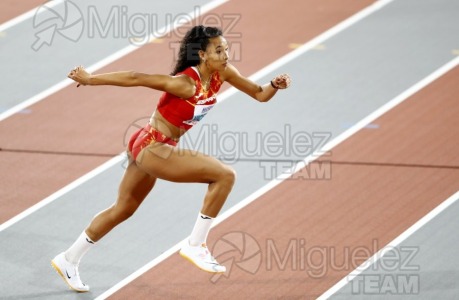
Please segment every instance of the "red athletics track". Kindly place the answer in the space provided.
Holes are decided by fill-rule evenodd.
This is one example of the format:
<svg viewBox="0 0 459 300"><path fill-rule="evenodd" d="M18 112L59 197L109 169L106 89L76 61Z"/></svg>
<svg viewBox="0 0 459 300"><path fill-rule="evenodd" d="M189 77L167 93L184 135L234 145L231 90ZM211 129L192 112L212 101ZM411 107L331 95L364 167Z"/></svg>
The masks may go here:
<svg viewBox="0 0 459 300"><path fill-rule="evenodd" d="M32 114L15 114L0 123L0 134L3 138L0 147L3 151L0 157L2 184L0 191L0 222L4 222L24 210L101 164L110 157L123 151L125 147L125 138L124 134L131 124L140 118L148 117L154 109L159 93L144 88L84 87L77 89L72 85L30 107ZM243 74L249 75L290 51L289 43L304 43L374 2L370 0L355 1L351 0L299 0L289 1L289 5L281 5L273 0L265 1L262 6L249 1L233 0L212 11L213 14L234 13L243 16L232 31L242 33L242 37L231 42L242 42L241 62L234 62ZM99 71L134 70L152 73L166 73L170 71L175 48L170 49L170 41L178 41L180 37L174 36L165 39L160 43L153 43L145 46ZM11 128L25 128L20 134ZM278 17L289 15L288 19Z"/></svg>
<svg viewBox="0 0 459 300"><path fill-rule="evenodd" d="M9 0L2 0L2 9L0 9L0 24L8 21L26 12L47 2L43 0L23 0L19 1Z"/></svg>
<svg viewBox="0 0 459 300"><path fill-rule="evenodd" d="M210 245L230 232L248 233L257 241L259 245L243 251L253 254L261 251L261 265L256 274L252 275L233 265L228 278L222 277L213 284L211 275L199 270L175 254L141 276L113 295L111 299L303 299L316 298L396 237L459 189L459 109L456 98L459 93L459 66L448 73L375 121L379 129L363 129L332 150L330 158L332 162L332 180L306 180L297 175L293 180L285 181L220 224L211 232ZM268 261L268 239L275 242L281 260L289 246L296 246L296 262L286 259L287 264L281 270L272 258ZM360 252L352 256L345 254L346 246L351 250L366 249L372 253ZM311 250L325 249L326 258ZM299 246L302 238L305 242L302 253ZM315 277L307 275L312 271L319 276ZM312 270L310 266L317 266L316 271ZM319 267L325 261L327 267ZM305 254L301 263L301 253Z"/></svg>

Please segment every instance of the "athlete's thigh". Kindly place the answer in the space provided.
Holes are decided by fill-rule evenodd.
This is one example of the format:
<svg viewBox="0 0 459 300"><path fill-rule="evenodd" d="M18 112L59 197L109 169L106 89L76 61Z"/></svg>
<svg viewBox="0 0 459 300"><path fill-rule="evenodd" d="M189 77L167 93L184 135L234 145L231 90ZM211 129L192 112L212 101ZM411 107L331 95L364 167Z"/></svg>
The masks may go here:
<svg viewBox="0 0 459 300"><path fill-rule="evenodd" d="M196 151L185 149L180 149L164 144L155 143L141 151L138 156L136 162L141 169L153 176L165 180L177 182L196 182L209 183L214 181L225 172L227 172L230 168L215 158L208 156Z"/></svg>
<svg viewBox="0 0 459 300"><path fill-rule="evenodd" d="M152 189L156 181L156 178L147 173L138 167L135 162L130 159L128 166L124 174L119 187L119 193L118 202L129 201L135 201L138 205L142 202Z"/></svg>

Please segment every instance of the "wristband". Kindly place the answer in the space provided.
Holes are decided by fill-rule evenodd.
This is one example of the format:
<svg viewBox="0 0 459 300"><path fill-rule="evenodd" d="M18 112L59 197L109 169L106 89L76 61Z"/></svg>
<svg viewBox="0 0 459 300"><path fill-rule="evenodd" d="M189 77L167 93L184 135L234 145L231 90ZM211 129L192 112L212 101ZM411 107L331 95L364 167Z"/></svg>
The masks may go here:
<svg viewBox="0 0 459 300"><path fill-rule="evenodd" d="M279 87L277 87L274 85L272 79L270 82L272 87L275 89L279 89Z"/></svg>

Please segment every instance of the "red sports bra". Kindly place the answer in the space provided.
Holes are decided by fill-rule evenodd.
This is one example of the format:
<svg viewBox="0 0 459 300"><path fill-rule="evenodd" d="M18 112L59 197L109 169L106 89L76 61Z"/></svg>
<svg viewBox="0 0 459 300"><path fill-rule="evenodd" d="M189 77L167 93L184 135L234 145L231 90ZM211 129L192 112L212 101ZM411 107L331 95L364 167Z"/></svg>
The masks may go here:
<svg viewBox="0 0 459 300"><path fill-rule="evenodd" d="M210 82L210 86L208 91L205 91L202 86L199 73L196 67L190 67L179 73L177 75L185 74L193 79L196 84L196 91L195 95L187 99L183 99L169 93L163 93L158 104L157 109L166 120L177 127L188 130L202 119L213 107L217 103L216 96L222 84L218 72L213 73Z"/></svg>

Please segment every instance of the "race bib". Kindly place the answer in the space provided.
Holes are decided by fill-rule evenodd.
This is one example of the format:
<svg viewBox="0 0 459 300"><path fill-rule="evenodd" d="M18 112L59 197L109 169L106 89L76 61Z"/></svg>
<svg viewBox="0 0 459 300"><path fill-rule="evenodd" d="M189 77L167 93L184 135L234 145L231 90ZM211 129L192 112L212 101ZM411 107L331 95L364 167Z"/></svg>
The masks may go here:
<svg viewBox="0 0 459 300"><path fill-rule="evenodd" d="M184 121L182 122L188 125L194 125L198 123L214 106L216 104L213 104L209 105L195 105L194 108L194 114L192 119Z"/></svg>

